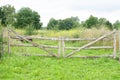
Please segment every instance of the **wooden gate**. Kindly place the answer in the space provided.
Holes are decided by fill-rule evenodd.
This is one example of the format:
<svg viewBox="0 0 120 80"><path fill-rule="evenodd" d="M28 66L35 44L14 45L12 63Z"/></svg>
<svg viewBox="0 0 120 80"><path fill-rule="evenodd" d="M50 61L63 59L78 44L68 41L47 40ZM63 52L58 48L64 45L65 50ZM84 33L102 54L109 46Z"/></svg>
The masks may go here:
<svg viewBox="0 0 120 80"><path fill-rule="evenodd" d="M11 39L15 39L24 40L30 43L32 45L30 46L36 47L43 50L47 52L49 54L35 54L38 56L47 56L62 57L66 58L69 57L77 57L84 58L88 58L92 57L92 58L107 57L111 57L116 58L116 30L114 30L111 32L101 36L97 38L94 38L90 39L92 38L87 38L87 41L88 40L92 40L92 41L88 43L83 45L84 46L78 47L69 47L65 46L65 42L70 41L77 41L86 40L86 39L78 38L63 38L65 37L52 38L38 37L34 37L22 36L17 33L13 30L9 29L8 32L8 50L9 54L11 52L10 50L11 46L25 46L27 47L31 45L17 44L11 44ZM102 48L107 49L111 49L112 47L113 51L113 54L108 55L94 56L75 56L73 55L80 51L84 49L89 49L87 48L92 49L104 49ZM99 41L104 39L105 38L109 36L110 36L113 35L113 45L111 46L90 46L92 45ZM31 39L35 39L44 40L49 40L56 41L58 42L57 46L51 46L45 45L41 45L35 42L30 40ZM65 54L65 50L67 50L68 49L72 49L73 51L68 54ZM55 53L50 50L47 49L50 48L57 49L57 52ZM12 35L10 34L14 34L14 36ZM30 54L25 54L28 55Z"/></svg>
<svg viewBox="0 0 120 80"><path fill-rule="evenodd" d="M59 45L57 46L53 46L41 45L37 43L30 40L31 39L35 39L48 40L59 40L56 38L48 38L36 37L32 37L22 36L17 33L13 30L9 29L8 32L8 53L12 52L11 51L10 47L11 49L11 46L23 46L27 47L31 46L36 47L45 51L50 54L36 54L39 56L50 56L59 57L60 52L59 54L60 51L59 50ZM11 44L11 39L17 39L26 41L30 43L31 44L33 45L31 45L17 44ZM54 53L46 48L58 48L58 53ZM11 36L11 34L12 33L16 36ZM26 54L24 55L28 55L30 54Z"/></svg>
<svg viewBox="0 0 120 80"><path fill-rule="evenodd" d="M77 57L84 58L88 58L92 57L93 58L106 57L111 57L116 58L116 30L113 31L98 38L93 39L95 38L91 39L91 38L86 39L89 40L87 39L94 40L88 43L83 45L83 46L75 48L76 47L72 47L70 48L71 47L66 47L67 48L71 49L75 49L75 50L68 54L64 56L65 58L68 57ZM106 49L113 48L113 54L109 55L93 56L72 56L75 54L80 51L84 49L87 49L85 48L93 49L91 48L96 49ZM90 46L101 40L113 34L113 39L112 37L113 41L113 46L98 46L96 47ZM63 42L63 45L66 45L64 44L65 42L64 41L71 40L87 40L85 39L81 39L77 38L79 39L68 39L66 40L65 38ZM64 46L64 50L65 48Z"/></svg>

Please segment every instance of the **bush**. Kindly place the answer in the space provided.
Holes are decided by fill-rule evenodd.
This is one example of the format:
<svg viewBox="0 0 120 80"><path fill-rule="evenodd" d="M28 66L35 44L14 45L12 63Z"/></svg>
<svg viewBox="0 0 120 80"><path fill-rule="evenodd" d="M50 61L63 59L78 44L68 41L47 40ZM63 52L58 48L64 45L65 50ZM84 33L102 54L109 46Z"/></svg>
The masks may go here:
<svg viewBox="0 0 120 80"><path fill-rule="evenodd" d="M26 33L24 34L28 35L32 35L36 33L35 32L34 26L30 25L29 24L26 28Z"/></svg>

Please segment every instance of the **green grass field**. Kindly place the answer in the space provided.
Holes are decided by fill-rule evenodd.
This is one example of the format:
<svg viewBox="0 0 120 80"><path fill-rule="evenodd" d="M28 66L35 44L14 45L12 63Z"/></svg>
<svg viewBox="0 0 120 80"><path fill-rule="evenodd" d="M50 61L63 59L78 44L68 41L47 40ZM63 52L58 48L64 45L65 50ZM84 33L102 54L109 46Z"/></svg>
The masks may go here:
<svg viewBox="0 0 120 80"><path fill-rule="evenodd" d="M23 56L19 54L23 54L25 53L34 54L38 53L42 54L46 54L46 52L37 48L27 47L29 48L21 47L12 47L11 50L11 54L4 54L1 59L0 62L0 80L119 80L120 78L120 61L119 63L118 59L108 58L96 58L92 59L88 58L86 59L76 58L62 58L48 57L30 56ZM107 54L112 54L112 50L101 49L99 50L83 50L75 54L91 56L104 54L109 53ZM70 50L66 50L66 54L68 54L71 52ZM54 52L57 52L57 50L54 50Z"/></svg>
<svg viewBox="0 0 120 80"><path fill-rule="evenodd" d="M28 48L22 47L12 47L11 50L11 54L5 53L0 60L0 80L120 80L120 62L118 61L118 57L117 59L109 58L93 58L95 59L89 58L85 59L77 58L64 58L48 57L30 56L23 56L19 54L23 54L25 53L34 54L38 53L42 54L46 54L46 52L37 48L27 47ZM110 49L102 49L98 50L83 50L75 54L78 55L86 55L90 56L106 54L112 54L114 50ZM78 34L74 35L73 35L76 31L77 30L70 31L65 31L59 32L55 34L54 31L51 35L48 30L48 32L42 33L42 31L37 31L39 32L37 36L42 34L42 36L46 36L53 37L53 34L56 38L57 37L60 35L65 35L65 34L70 37L79 37ZM82 45L87 42L66 42L66 46L68 46L77 47ZM58 43L59 42L39 41L35 40L35 42L48 45L57 45ZM93 31L91 30L86 30L81 32L88 36L92 34L90 34L88 33ZM102 41L95 44L93 45L108 45L106 42ZM93 35L92 36L92 37L96 36L100 36L100 34L104 34L100 30L97 34ZM67 50L66 49L65 54L69 54L72 50ZM57 54L57 50L53 49L53 52ZM110 45L113 43L109 41L109 45ZM17 41L13 42L16 43L17 43ZM68 35L66 34L71 33ZM18 32L20 32L19 29ZM22 33L24 32L23 30ZM29 43L24 43L27 44ZM96 31L97 33L97 30Z"/></svg>
<svg viewBox="0 0 120 80"><path fill-rule="evenodd" d="M12 54L10 55L4 55L0 61L0 80L120 80L120 63L117 59L107 58L88 59L72 58L60 58L50 57L46 57L26 56L20 56Z"/></svg>

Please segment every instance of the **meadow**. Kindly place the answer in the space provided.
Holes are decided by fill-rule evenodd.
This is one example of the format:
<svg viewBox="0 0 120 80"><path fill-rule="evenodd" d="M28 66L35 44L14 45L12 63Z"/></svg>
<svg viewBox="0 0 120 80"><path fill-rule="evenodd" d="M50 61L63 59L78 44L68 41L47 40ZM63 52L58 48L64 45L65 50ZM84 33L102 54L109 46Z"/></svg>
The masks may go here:
<svg viewBox="0 0 120 80"><path fill-rule="evenodd" d="M11 54L5 53L0 60L0 80L120 80L120 63L118 60L118 56L116 59L110 58L87 58L83 59L79 58L65 58L47 57L29 56L23 56L19 54L27 53L34 54L39 53L46 54L45 51L36 48L28 47L12 47L11 50ZM84 29L82 30L76 29L72 30L66 31L56 31L48 30L50 31L43 30L35 31L37 32L33 35L35 36L50 37L58 37L60 36L77 38L82 37L82 38L87 37L92 37L90 38L97 37L98 37L110 31L106 29L96 30L98 29ZM112 54L113 50L111 49L101 49L99 50L83 50L77 53L77 54L84 55L91 55L89 56L97 55L106 54L104 53ZM79 46L84 45L82 44L87 42L82 41L84 42L66 42L66 46ZM39 43L51 45L56 45L57 42L42 41L38 41L38 44ZM94 45L108 45L108 44L112 45L112 41L109 42L109 43L102 41L99 42ZM19 33L24 35L26 31L22 30L15 30ZM67 54L72 51L68 50L67 49L66 54ZM57 52L57 50L52 50L55 52ZM18 41L14 42L17 43L17 42ZM36 41L37 43L37 40L35 40Z"/></svg>

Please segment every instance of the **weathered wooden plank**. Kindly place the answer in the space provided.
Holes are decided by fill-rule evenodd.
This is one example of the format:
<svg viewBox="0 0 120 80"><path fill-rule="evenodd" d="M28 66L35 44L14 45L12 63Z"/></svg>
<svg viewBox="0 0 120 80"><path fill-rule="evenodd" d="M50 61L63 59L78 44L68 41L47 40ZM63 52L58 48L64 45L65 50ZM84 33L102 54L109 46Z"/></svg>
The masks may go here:
<svg viewBox="0 0 120 80"><path fill-rule="evenodd" d="M114 47L112 46L93 46L89 47L84 49L110 49ZM81 47L65 47L65 49L67 49L76 50L80 48Z"/></svg>
<svg viewBox="0 0 120 80"><path fill-rule="evenodd" d="M14 46L23 47L35 47L33 45L29 44L10 44L10 46Z"/></svg>
<svg viewBox="0 0 120 80"><path fill-rule="evenodd" d="M85 41L83 40L89 41L90 39L90 41L98 39L96 38L63 38L64 41ZM33 37L27 36L22 36L28 39L33 39L46 40L62 40L58 38L53 38L41 37L35 37L31 36ZM19 37L11 36L12 39L21 39ZM105 40L112 40L109 38L104 38L106 39L102 39Z"/></svg>
<svg viewBox="0 0 120 80"><path fill-rule="evenodd" d="M10 53L10 31L8 29L8 53Z"/></svg>
<svg viewBox="0 0 120 80"><path fill-rule="evenodd" d="M119 62L120 60L120 28L118 33L119 39L119 53L118 51L119 55Z"/></svg>
<svg viewBox="0 0 120 80"><path fill-rule="evenodd" d="M92 41L98 39L96 38L64 38L65 41ZM109 38L104 38L106 39L102 39L105 40L112 40Z"/></svg>
<svg viewBox="0 0 120 80"><path fill-rule="evenodd" d="M115 32L113 36L114 38L113 47L114 45L113 51L113 55L115 59L116 57L116 34Z"/></svg>
<svg viewBox="0 0 120 80"><path fill-rule="evenodd" d="M4 49L3 40L3 34L4 30L3 32L4 29L2 27L1 32L1 39L2 37L1 46L2 50L1 51L2 55L4 53Z"/></svg>
<svg viewBox="0 0 120 80"><path fill-rule="evenodd" d="M58 44L58 55L60 58L61 54L61 42L60 38L62 37L59 37Z"/></svg>
<svg viewBox="0 0 120 80"><path fill-rule="evenodd" d="M25 47L35 47L33 45L29 44L10 44L10 46L14 46ZM54 46L44 45L39 45L39 47L50 48L58 49L58 46Z"/></svg>
<svg viewBox="0 0 120 80"><path fill-rule="evenodd" d="M65 48L65 44L64 37L62 37L62 55L64 58Z"/></svg>
<svg viewBox="0 0 120 80"><path fill-rule="evenodd" d="M70 56L83 49L90 46L100 40L116 32L116 30L113 31L100 37L93 41L89 43L84 45L77 50L76 50L65 56L65 57L69 57Z"/></svg>
<svg viewBox="0 0 120 80"><path fill-rule="evenodd" d="M52 40L55 41L60 39L57 38L53 38L41 37L33 37L23 36L24 38L28 39L32 39L45 40ZM19 37L11 36L12 39L21 39Z"/></svg>
<svg viewBox="0 0 120 80"><path fill-rule="evenodd" d="M108 57L112 58L114 56L112 55L99 55L95 56L72 56L69 58L99 58Z"/></svg>
<svg viewBox="0 0 120 80"><path fill-rule="evenodd" d="M27 56L47 56L45 57L49 56L48 57L52 55L44 54L22 54L20 55Z"/></svg>

